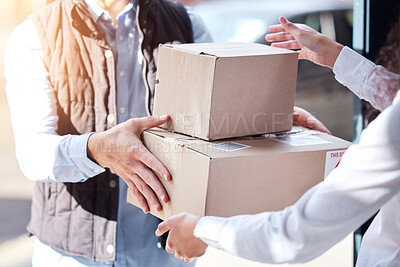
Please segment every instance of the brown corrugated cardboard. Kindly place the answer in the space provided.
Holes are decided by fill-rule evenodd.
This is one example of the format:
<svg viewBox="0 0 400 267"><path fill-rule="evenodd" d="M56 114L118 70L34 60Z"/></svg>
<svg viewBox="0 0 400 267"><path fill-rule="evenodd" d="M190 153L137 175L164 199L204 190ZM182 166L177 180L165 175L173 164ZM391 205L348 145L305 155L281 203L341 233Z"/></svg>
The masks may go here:
<svg viewBox="0 0 400 267"><path fill-rule="evenodd" d="M297 73L298 53L292 51L259 44L228 43L161 45L159 49L156 92L155 93L154 115L168 114L172 118L164 127L171 131L185 134L207 140L213 140L266 133L286 131L291 129Z"/></svg>
<svg viewBox="0 0 400 267"><path fill-rule="evenodd" d="M209 142L157 128L143 133L143 141L147 148L166 165L173 178L170 182L160 179L170 197L170 202L163 206L163 211L157 212L151 207L151 213L163 219L184 211L188 211L200 215L231 216L241 214L252 214L266 211L279 210L294 203L304 193L311 187L323 180L325 175L337 165L344 151L351 143L329 135L300 128L294 128L291 133L282 136L268 135ZM137 204L134 197L128 192L128 202Z"/></svg>

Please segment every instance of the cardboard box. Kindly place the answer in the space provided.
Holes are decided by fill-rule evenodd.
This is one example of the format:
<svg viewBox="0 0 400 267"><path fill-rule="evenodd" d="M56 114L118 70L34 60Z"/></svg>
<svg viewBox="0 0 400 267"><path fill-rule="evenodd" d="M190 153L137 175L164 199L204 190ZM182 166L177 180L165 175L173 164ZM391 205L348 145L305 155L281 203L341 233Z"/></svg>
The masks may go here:
<svg viewBox="0 0 400 267"><path fill-rule="evenodd" d="M253 214L265 211L280 210L294 203L310 188L323 180L331 170L336 167L345 150L351 143L332 136L296 127L291 133L282 136L264 135L256 137L236 138L228 140L209 142L157 128L143 133L143 140L146 147L165 164L173 178L170 183L160 178L170 198L170 202L164 205L162 211L158 212L151 207L151 213L163 219L184 211L188 211L200 215L229 216L241 214ZM138 205L135 198L128 192L128 202Z"/></svg>
<svg viewBox="0 0 400 267"><path fill-rule="evenodd" d="M154 108L154 115L170 114L171 119L164 127L171 131L185 134L207 140L214 140L234 137L286 131L291 129L296 85L298 57L298 52L257 44L233 43L212 43L204 44L162 45L159 47L157 79Z"/></svg>

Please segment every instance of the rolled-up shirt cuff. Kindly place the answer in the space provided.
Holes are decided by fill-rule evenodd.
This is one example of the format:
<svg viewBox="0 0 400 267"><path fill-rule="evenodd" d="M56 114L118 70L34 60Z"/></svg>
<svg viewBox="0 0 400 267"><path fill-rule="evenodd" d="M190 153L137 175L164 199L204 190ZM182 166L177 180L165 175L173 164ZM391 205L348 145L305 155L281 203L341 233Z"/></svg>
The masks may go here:
<svg viewBox="0 0 400 267"><path fill-rule="evenodd" d="M87 146L89 137L94 133L91 133L83 134L75 137L70 140L71 159L79 169L85 174L86 178L82 179L76 182L83 182L90 178L95 176L105 171L105 169L87 157Z"/></svg>
<svg viewBox="0 0 400 267"><path fill-rule="evenodd" d="M366 92L363 91L364 84L368 76L371 72L375 66L375 64L348 47L344 47L340 53L333 67L333 71L335 75L336 80L351 90L359 97L365 99Z"/></svg>
<svg viewBox="0 0 400 267"><path fill-rule="evenodd" d="M222 229L227 221L228 219L229 218L225 218L208 216L200 219L197 224L194 230L194 236L201 239L203 241L208 245L215 248L219 249L223 249L220 243L220 237Z"/></svg>

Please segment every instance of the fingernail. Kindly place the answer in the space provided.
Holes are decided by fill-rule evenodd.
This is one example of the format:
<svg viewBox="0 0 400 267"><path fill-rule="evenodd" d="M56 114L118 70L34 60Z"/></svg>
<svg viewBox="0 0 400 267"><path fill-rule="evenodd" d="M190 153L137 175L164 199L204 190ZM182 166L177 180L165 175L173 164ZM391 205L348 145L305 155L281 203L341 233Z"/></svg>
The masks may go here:
<svg viewBox="0 0 400 267"><path fill-rule="evenodd" d="M168 115L163 115L159 117L160 120L164 120L167 119Z"/></svg>
<svg viewBox="0 0 400 267"><path fill-rule="evenodd" d="M282 16L281 18L283 22L283 23L287 23L287 19L286 18Z"/></svg>

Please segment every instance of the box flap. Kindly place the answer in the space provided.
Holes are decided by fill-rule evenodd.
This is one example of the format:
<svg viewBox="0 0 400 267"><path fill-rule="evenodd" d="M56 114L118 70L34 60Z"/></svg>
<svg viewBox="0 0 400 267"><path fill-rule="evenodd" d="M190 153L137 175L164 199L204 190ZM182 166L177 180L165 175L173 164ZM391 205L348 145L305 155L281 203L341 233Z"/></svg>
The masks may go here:
<svg viewBox="0 0 400 267"><path fill-rule="evenodd" d="M192 53L182 53L172 48L172 45L163 45L159 50L157 76L158 83L156 84L154 102L154 110L153 115L158 116L165 114L169 114L171 119L161 127L180 132L184 132L192 136L207 136L209 132L207 126L210 116L211 97L213 88L216 57L205 57Z"/></svg>
<svg viewBox="0 0 400 267"><path fill-rule="evenodd" d="M297 54L297 52L285 49L268 46L266 45L250 43L195 43L193 44L167 45L163 45L165 46L182 51L200 55L204 55L216 57L230 57L253 56L267 55L286 54Z"/></svg>
<svg viewBox="0 0 400 267"><path fill-rule="evenodd" d="M336 137L323 133L299 127L293 127L292 132L275 135L262 135L251 137L241 137L209 142L188 136L171 132L158 128L154 128L147 131L167 139L172 142L202 154L210 158L225 158L249 156L258 156L262 154L267 154L293 152L332 150L345 149L351 145L351 143Z"/></svg>

